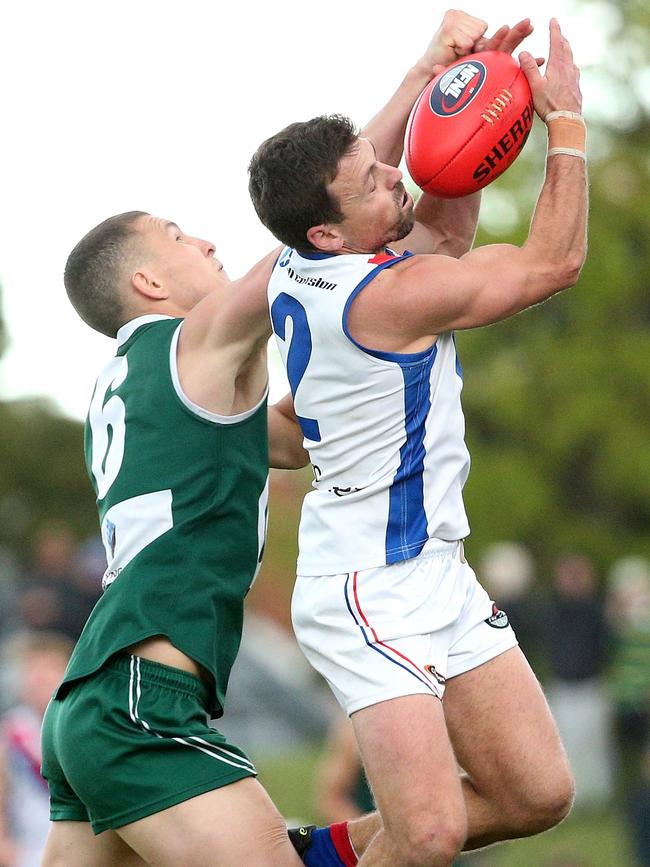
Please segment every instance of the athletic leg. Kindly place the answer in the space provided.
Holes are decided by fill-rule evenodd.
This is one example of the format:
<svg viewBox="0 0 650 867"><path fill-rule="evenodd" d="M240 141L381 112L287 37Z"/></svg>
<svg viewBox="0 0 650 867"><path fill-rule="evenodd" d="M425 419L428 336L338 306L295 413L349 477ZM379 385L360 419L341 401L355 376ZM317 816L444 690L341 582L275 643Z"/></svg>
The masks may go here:
<svg viewBox="0 0 650 867"><path fill-rule="evenodd" d="M499 840L533 835L558 824L569 812L573 797L573 780L559 735L540 686L520 649L515 647L472 670L448 680L444 701L444 711L449 734L457 760L466 773L463 784L469 819L467 848L477 848Z"/></svg>
<svg viewBox="0 0 650 867"><path fill-rule="evenodd" d="M285 823L262 786L254 778L246 778L235 783L210 791L137 821L117 829L117 835L153 867L242 867L249 864L258 867L299 867L301 862L289 840Z"/></svg>
<svg viewBox="0 0 650 867"><path fill-rule="evenodd" d="M557 824L570 809L573 787L571 776L555 725L539 685L519 648L513 646L515 640L504 613L497 610L462 557L455 583L463 587L463 610L452 630L447 664L428 648L425 658L417 647L408 650L410 659L436 662L437 672L447 674L447 684L443 704L444 716L448 729L443 729L445 739L450 738L458 762L467 773L462 780L462 792L467 812L468 830L467 848L475 848L502 839L530 835ZM352 845L358 852L372 838L370 852L386 846L385 835L373 836L380 825L379 817L371 816L349 824ZM411 716L407 711L391 731L364 749L362 732L355 726L366 765L377 761L375 753L385 751L390 738L405 726L410 733ZM407 768L418 774L427 767L426 760L404 757ZM434 814L441 800L440 792L429 789L432 798L429 807ZM378 704L352 715L353 722L362 718ZM383 778L390 781L394 770L388 767ZM376 790L378 777L376 771L370 782ZM385 807L377 796L378 805L385 820Z"/></svg>
<svg viewBox="0 0 650 867"><path fill-rule="evenodd" d="M147 863L124 843L113 831L107 831L95 836L89 823L78 821L58 821L52 823L41 863L42 867L117 867L144 867Z"/></svg>
<svg viewBox="0 0 650 867"><path fill-rule="evenodd" d="M359 863L365 867L411 866L444 867L450 864L463 845L467 831L467 817L456 763L447 733L441 702L433 696L416 694L384 701L354 713L352 719L366 770L384 825L375 836Z"/></svg>
<svg viewBox="0 0 650 867"><path fill-rule="evenodd" d="M573 791L572 777L557 731L539 684L519 648L513 648L487 663L448 681L443 706L450 736L458 760L466 772L461 778L468 819L468 837L464 849L474 849L500 840L526 836L546 830L561 821L570 809ZM381 827L381 817L374 813L350 822L348 828L353 847L360 854L364 852ZM378 847L381 837L374 842Z"/></svg>

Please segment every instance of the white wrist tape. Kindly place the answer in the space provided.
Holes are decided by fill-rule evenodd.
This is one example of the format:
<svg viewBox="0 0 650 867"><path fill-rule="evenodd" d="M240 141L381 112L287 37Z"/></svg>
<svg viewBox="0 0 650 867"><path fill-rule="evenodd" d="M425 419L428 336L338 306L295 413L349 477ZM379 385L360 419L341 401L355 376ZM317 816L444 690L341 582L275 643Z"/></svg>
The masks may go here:
<svg viewBox="0 0 650 867"><path fill-rule="evenodd" d="M585 122L583 116L580 114L575 112L563 110L556 111L553 111L547 114L544 120L545 123L560 118L566 118L581 122L584 126Z"/></svg>
<svg viewBox="0 0 650 867"><path fill-rule="evenodd" d="M564 154L580 158L586 161L586 152L577 149L569 148L556 147L548 150L547 152L547 156L553 156L559 154Z"/></svg>

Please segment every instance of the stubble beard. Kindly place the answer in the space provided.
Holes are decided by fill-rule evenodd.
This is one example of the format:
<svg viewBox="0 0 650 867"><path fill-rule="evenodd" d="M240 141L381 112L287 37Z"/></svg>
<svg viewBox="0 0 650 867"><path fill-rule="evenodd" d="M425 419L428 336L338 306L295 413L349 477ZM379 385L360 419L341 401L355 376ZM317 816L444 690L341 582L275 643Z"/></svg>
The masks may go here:
<svg viewBox="0 0 650 867"><path fill-rule="evenodd" d="M405 193L405 187L401 182L396 189L395 201L398 220L391 236L387 241L397 241L401 240L411 232L415 224L414 205L412 201L407 211L405 212L402 205Z"/></svg>

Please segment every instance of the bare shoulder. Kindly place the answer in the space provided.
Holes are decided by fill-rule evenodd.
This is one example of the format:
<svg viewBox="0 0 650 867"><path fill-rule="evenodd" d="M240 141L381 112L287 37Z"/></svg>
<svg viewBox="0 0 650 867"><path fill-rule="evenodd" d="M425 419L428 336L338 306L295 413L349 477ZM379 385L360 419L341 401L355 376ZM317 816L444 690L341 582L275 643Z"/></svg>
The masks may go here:
<svg viewBox="0 0 650 867"><path fill-rule="evenodd" d="M396 353L410 353L424 350L435 341L438 331L426 325L422 317L431 303L431 297L443 285L449 283L448 263L457 261L449 257L437 255L413 255L384 269L360 292L351 305L348 317L348 326L351 336L365 348Z"/></svg>
<svg viewBox="0 0 650 867"><path fill-rule="evenodd" d="M407 316L411 310L417 315L420 294L425 291L428 297L431 292L442 291L451 284L458 274L459 260L449 256L434 254L414 254L382 270L376 276L360 294L354 304L366 313L371 306L377 315L396 313Z"/></svg>
<svg viewBox="0 0 650 867"><path fill-rule="evenodd" d="M452 275L457 269L460 260L456 257L435 253L416 253L402 260L386 270L387 276L393 276L398 284L405 284L409 281L434 278L445 279Z"/></svg>

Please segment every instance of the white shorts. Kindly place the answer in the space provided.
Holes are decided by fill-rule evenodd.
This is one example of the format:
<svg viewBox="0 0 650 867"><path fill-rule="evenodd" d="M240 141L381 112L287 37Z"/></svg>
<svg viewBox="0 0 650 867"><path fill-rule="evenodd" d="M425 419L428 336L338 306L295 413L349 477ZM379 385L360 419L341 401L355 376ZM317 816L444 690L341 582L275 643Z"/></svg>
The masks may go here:
<svg viewBox="0 0 650 867"><path fill-rule="evenodd" d="M462 543L430 539L418 557L397 564L343 574L323 576L298 576L292 598L292 617L297 640L310 663L328 682L337 699L348 715L373 704L405 695L423 693L442 699L446 681L479 666L518 644L506 614L494 605L464 558Z"/></svg>

